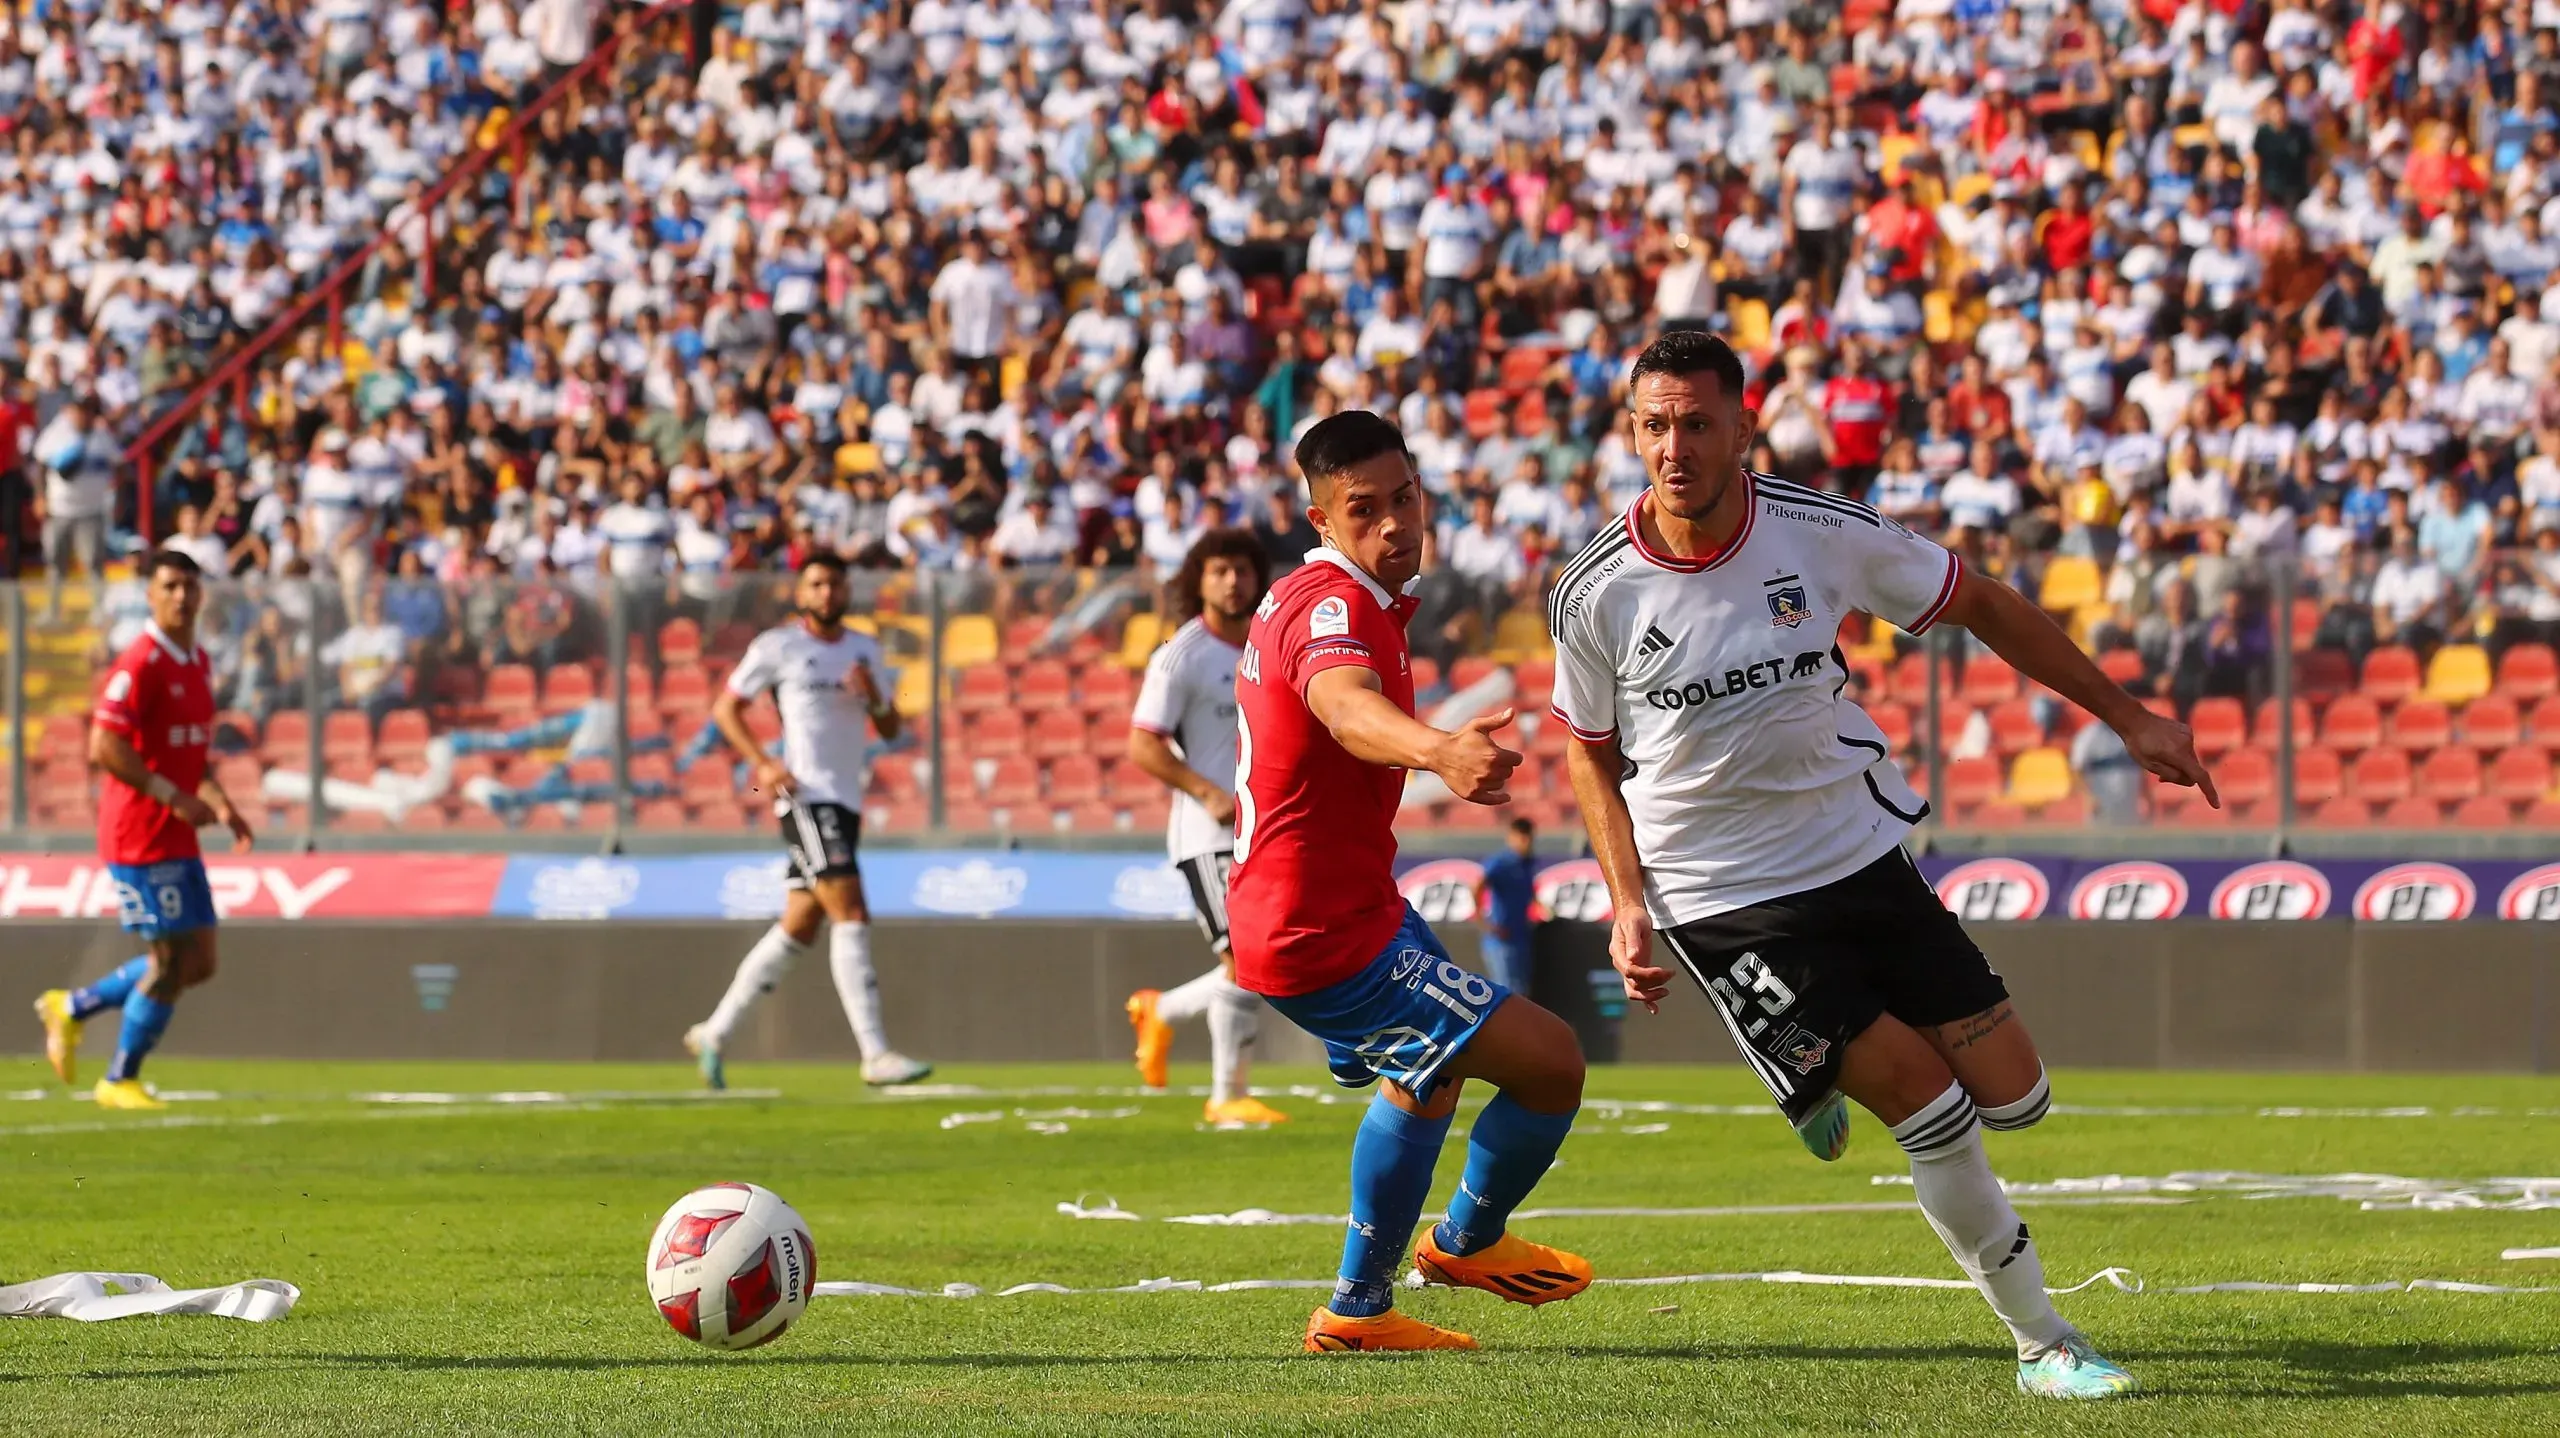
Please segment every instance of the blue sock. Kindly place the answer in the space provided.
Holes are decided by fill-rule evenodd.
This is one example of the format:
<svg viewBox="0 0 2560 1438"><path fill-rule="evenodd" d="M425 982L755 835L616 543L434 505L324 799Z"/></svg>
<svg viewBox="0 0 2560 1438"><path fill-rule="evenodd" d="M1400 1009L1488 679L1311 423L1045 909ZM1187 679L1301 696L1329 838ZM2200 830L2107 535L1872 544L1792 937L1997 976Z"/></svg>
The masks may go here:
<svg viewBox="0 0 2560 1438"><path fill-rule="evenodd" d="M174 1011L174 1005L136 990L125 1001L119 1046L106 1076L111 1082L137 1078L144 1059L156 1045L166 1028Z"/></svg>
<svg viewBox="0 0 2560 1438"><path fill-rule="evenodd" d="M1336 1292L1328 1307L1346 1317L1372 1317L1391 1308L1394 1271L1419 1220L1452 1117L1425 1118L1396 1106L1381 1093L1372 1100L1357 1134L1352 1157L1351 1210Z"/></svg>
<svg viewBox="0 0 2560 1438"><path fill-rule="evenodd" d="M74 990L70 997L73 1018L84 1020L104 1010L122 1007L150 965L149 956L136 956L90 985Z"/></svg>
<svg viewBox="0 0 2560 1438"><path fill-rule="evenodd" d="M1577 1113L1543 1114L1528 1110L1505 1093L1498 1093L1477 1117L1470 1130L1467 1163L1447 1219L1434 1231L1438 1243L1452 1255L1466 1255L1489 1245L1503 1236L1507 1219L1548 1170Z"/></svg>

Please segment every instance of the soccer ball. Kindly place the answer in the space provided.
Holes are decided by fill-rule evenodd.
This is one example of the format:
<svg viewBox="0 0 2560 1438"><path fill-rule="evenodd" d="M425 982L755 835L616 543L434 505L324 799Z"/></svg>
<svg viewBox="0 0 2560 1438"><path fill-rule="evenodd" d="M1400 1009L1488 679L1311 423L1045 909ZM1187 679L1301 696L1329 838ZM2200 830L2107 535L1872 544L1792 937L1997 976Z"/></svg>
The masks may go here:
<svg viewBox="0 0 2560 1438"><path fill-rule="evenodd" d="M659 1221L647 1250L647 1285L659 1312L675 1332L711 1348L735 1351L755 1347L778 1337L805 1309L816 1282L814 1251L805 1221L773 1191L749 1183L730 1182L710 1185L683 1196Z"/></svg>

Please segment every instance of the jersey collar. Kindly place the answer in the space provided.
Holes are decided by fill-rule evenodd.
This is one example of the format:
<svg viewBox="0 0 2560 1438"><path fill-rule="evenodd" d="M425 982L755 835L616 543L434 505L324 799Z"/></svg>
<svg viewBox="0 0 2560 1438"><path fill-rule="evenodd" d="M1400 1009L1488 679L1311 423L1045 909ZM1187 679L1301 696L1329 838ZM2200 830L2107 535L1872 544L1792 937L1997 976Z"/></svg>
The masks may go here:
<svg viewBox="0 0 2560 1438"><path fill-rule="evenodd" d="M146 621L145 632L159 649L172 659L182 663L194 663L202 654L201 645L182 652L162 627L153 620Z"/></svg>
<svg viewBox="0 0 2560 1438"><path fill-rule="evenodd" d="M1383 610L1393 608L1396 600L1387 590L1348 556L1327 546L1320 546L1306 552L1304 558L1307 563L1326 563L1334 565L1355 578ZM1406 592L1410 593L1419 581L1418 575L1416 580L1407 582Z"/></svg>
<svg viewBox="0 0 2560 1438"><path fill-rule="evenodd" d="M1740 550L1753 528L1759 501L1755 475L1746 468L1740 475L1746 491L1743 521L1724 545L1712 553L1693 559L1676 556L1654 548L1643 538L1638 512L1652 503L1652 494L1649 487L1623 512L1622 523L1633 548L1641 558L1660 568L1682 573L1701 573L1719 566Z"/></svg>

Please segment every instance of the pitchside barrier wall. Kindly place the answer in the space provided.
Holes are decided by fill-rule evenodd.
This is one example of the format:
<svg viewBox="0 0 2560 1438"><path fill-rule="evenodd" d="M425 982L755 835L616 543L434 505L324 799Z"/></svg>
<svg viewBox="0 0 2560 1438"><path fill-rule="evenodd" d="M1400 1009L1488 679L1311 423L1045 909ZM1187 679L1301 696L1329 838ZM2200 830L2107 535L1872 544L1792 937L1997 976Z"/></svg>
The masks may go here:
<svg viewBox="0 0 2560 1438"><path fill-rule="evenodd" d="M2064 1065L2262 1069L2560 1071L2560 947L2547 924L2359 921L1975 922L1970 927L2007 980L2048 1059ZM219 980L189 995L166 1048L172 1053L250 1057L682 1060L677 1036L710 1009L761 922L683 920L609 925L499 920L396 924L366 921L244 919L224 927ZM1206 955L1189 924L1128 922L1036 923L999 920L885 920L875 925L875 953L891 1030L905 1050L945 1061L1125 1059L1130 1041L1121 1004L1132 989L1176 983L1201 971ZM1601 925L1562 921L1541 926L1537 997L1575 1020L1595 1058L1645 1062L1738 1062L1723 1027L1693 988L1678 984L1658 1015L1605 1016L1601 1002L1614 992ZM107 922L21 919L0 928L0 994L23 995L104 972L134 947ZM739 1059L850 1059L854 1053L823 962L812 956L757 1011L733 1052ZM1259 1052L1266 1062L1314 1062L1316 1049L1284 1021L1266 1015ZM1474 926L1456 921L1441 928L1455 958L1475 961ZM1177 1038L1177 1058L1205 1059L1204 1038L1190 1025Z"/></svg>

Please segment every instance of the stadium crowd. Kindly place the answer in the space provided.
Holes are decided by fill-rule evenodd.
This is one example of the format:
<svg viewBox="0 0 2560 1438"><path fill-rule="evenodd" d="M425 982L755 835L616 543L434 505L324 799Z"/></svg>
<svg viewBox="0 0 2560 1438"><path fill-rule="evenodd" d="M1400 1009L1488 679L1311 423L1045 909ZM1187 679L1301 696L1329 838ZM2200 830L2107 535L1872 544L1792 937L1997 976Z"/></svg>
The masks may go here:
<svg viewBox="0 0 2560 1438"><path fill-rule="evenodd" d="M1 49L0 352L46 563L58 580L134 543L141 499L122 447L341 257L389 235L346 294L338 348L317 320L256 365L244 407L217 393L185 415L155 467L156 528L219 574L322 577L335 631L400 632L364 668L582 658L568 614L603 582L698 614L707 595L824 546L880 570L938 570L1003 612L1076 593L1075 570L1167 572L1210 525L1250 525L1284 568L1311 542L1287 458L1295 434L1344 406L1387 412L1405 426L1441 519L1416 649L1440 662L1515 642L1545 577L1643 483L1618 415L1633 352L1667 326L1716 328L1746 355L1763 424L1757 467L1859 497L2038 595L2130 680L2176 703L2266 696L2282 617L2266 556L2299 560L2304 645L2342 653L2560 639L2560 4L1910 0L1837 4L1320 0L755 3L723 11L697 73L670 34L630 45L529 129L526 150L426 214L426 188L634 12L585 1L102 4L33 8ZM288 668L293 624L247 611L224 646L235 685ZM469 587L503 580L561 599L472 616Z"/></svg>

